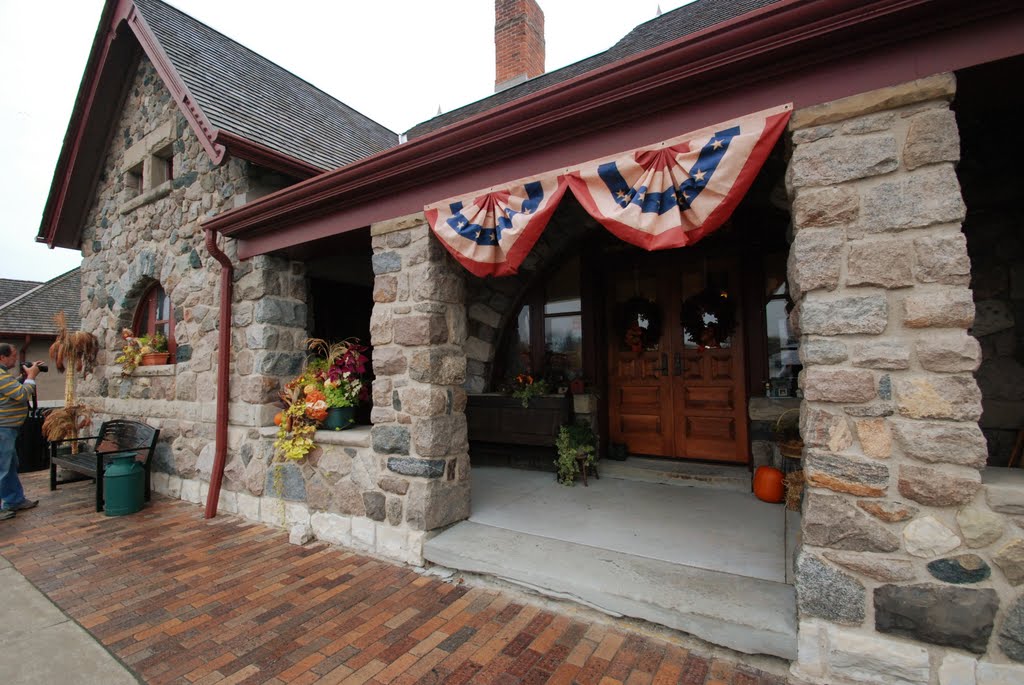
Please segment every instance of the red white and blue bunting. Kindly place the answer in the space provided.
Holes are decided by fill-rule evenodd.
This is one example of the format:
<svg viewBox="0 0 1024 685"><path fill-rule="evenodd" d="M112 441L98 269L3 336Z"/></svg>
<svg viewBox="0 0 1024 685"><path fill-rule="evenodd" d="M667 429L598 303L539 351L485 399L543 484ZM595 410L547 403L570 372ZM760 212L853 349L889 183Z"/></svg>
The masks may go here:
<svg viewBox="0 0 1024 685"><path fill-rule="evenodd" d="M427 219L436 236L459 262L478 277L514 274L546 226L568 186L589 214L620 239L648 250L670 249L693 244L725 223L747 191L789 120L792 108L789 104L735 119L650 146L519 181L466 198L451 199L424 207Z"/></svg>
<svg viewBox="0 0 1024 685"><path fill-rule="evenodd" d="M567 188L567 181L560 175L549 175L529 182L511 184L500 190L484 193L470 199L449 201L428 206L424 210L432 229L452 255L477 277L513 275L543 231Z"/></svg>

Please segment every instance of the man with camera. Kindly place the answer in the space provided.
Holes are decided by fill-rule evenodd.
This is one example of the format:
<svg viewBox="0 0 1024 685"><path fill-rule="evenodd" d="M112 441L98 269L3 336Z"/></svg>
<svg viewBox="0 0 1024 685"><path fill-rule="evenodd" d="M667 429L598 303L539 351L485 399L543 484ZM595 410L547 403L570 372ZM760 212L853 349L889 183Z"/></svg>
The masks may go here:
<svg viewBox="0 0 1024 685"><path fill-rule="evenodd" d="M21 381L9 371L18 365L18 351L9 343L0 343L0 500L2 504L0 511L0 520L13 518L17 511L35 507L39 501L26 499L18 474L18 461L15 446L18 431L27 416L29 403L35 391L36 377L43 367L43 361L24 366L25 381Z"/></svg>

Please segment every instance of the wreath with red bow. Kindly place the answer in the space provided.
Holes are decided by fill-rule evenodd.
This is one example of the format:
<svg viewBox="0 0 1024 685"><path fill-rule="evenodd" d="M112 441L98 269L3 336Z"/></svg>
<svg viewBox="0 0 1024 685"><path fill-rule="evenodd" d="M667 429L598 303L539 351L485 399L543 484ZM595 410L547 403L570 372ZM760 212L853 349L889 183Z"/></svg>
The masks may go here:
<svg viewBox="0 0 1024 685"><path fill-rule="evenodd" d="M634 348L650 348L657 344L662 334L661 310L657 303L641 297L634 297L623 304L621 312L621 321L620 326L623 331L623 339L627 347ZM647 323L645 328L638 323L642 320Z"/></svg>
<svg viewBox="0 0 1024 685"><path fill-rule="evenodd" d="M709 287L685 300L682 305L680 315L684 336L688 335L691 340L699 346L716 348L729 339L736 327L736 313L734 304L726 291Z"/></svg>

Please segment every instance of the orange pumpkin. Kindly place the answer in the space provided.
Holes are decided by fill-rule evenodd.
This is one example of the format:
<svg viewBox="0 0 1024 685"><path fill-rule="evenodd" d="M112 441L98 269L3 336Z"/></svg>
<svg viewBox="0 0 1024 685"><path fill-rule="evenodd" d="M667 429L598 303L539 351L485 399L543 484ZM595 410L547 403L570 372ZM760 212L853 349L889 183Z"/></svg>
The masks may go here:
<svg viewBox="0 0 1024 685"><path fill-rule="evenodd" d="M280 426L282 424L283 420L283 412L278 412L274 417L274 423L276 426Z"/></svg>
<svg viewBox="0 0 1024 685"><path fill-rule="evenodd" d="M772 503L779 503L783 501L785 493L783 480L784 476L782 470L767 466L759 466L754 473L753 486L754 493L761 501Z"/></svg>

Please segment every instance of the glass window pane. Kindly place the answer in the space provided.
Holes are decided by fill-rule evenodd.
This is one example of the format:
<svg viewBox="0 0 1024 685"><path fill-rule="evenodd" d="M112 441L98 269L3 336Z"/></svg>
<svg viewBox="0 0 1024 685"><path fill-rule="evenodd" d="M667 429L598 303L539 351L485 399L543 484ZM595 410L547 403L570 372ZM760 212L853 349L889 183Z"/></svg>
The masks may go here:
<svg viewBox="0 0 1024 685"><path fill-rule="evenodd" d="M513 376L523 373L531 374L535 371L531 367L530 324L530 307L527 305L522 307L514 322L513 327L509 334L508 344L506 348L505 368L507 376Z"/></svg>
<svg viewBox="0 0 1024 685"><path fill-rule="evenodd" d="M546 291L545 314L559 314L581 312L580 289L580 258L576 256L565 262L561 268L550 277L546 285Z"/></svg>
<svg viewBox="0 0 1024 685"><path fill-rule="evenodd" d="M766 305L768 369L770 382L768 390L770 396L791 396L795 395L798 374L801 368L798 353L798 341L790 328L787 309L787 301L783 299L772 299Z"/></svg>
<svg viewBox="0 0 1024 685"><path fill-rule="evenodd" d="M547 373L557 381L570 381L582 375L583 364L582 345L582 324L581 315L574 315L550 317L545 319L545 350Z"/></svg>
<svg viewBox="0 0 1024 685"><path fill-rule="evenodd" d="M168 310L168 299L164 290L159 285L156 289L156 320L159 321L163 320L165 321L169 319Z"/></svg>
<svg viewBox="0 0 1024 685"><path fill-rule="evenodd" d="M145 296L140 305L136 322L136 335L140 335L150 333L150 322L153 321L154 307L154 300L153 293L150 293Z"/></svg>
<svg viewBox="0 0 1024 685"><path fill-rule="evenodd" d="M764 262L765 284L765 292L767 297L785 295L787 291L786 285L787 273L787 258L785 254L773 254L766 257Z"/></svg>

